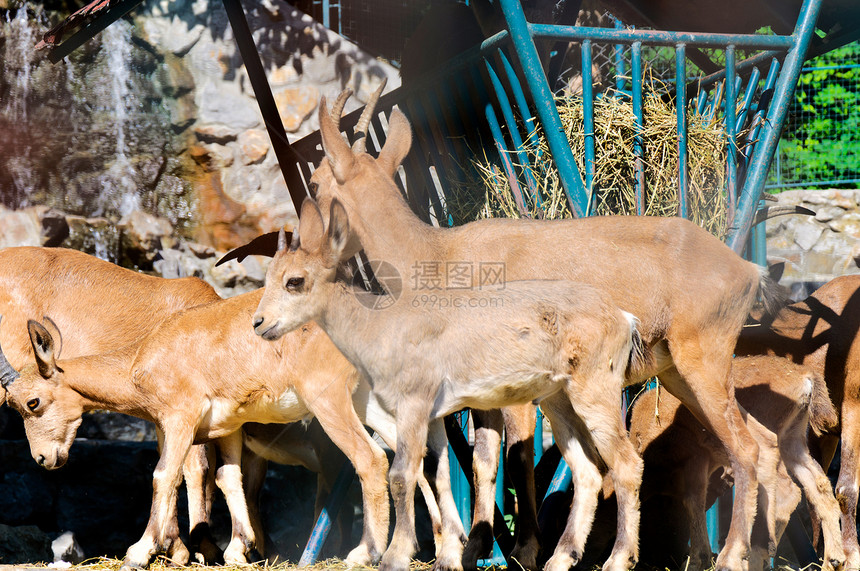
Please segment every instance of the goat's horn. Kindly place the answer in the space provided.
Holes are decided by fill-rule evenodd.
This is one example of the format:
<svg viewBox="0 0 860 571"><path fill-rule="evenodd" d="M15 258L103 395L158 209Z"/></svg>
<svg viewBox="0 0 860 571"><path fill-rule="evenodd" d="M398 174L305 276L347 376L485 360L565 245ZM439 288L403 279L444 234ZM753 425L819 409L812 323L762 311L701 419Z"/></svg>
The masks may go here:
<svg viewBox="0 0 860 571"><path fill-rule="evenodd" d="M767 206L757 211L753 221L753 225L778 216L791 214L816 215L814 211L801 206Z"/></svg>
<svg viewBox="0 0 860 571"><path fill-rule="evenodd" d="M290 251L297 251L300 245L299 228L297 227L293 230L291 242L289 247Z"/></svg>
<svg viewBox="0 0 860 571"><path fill-rule="evenodd" d="M330 112L330 117L334 120L335 124L339 126L342 113L347 101L353 92L351 88L345 88L338 96L334 103Z"/></svg>
<svg viewBox="0 0 860 571"><path fill-rule="evenodd" d="M280 228L278 235L278 240L277 249L278 251L285 250L287 246L286 241L286 237L285 232L283 228Z"/></svg>
<svg viewBox="0 0 860 571"><path fill-rule="evenodd" d="M353 152L365 152L366 148L366 143L370 122L379 99L387 83L387 77L384 77L378 87L370 97L354 129L354 133L358 136L353 146Z"/></svg>
<svg viewBox="0 0 860 571"><path fill-rule="evenodd" d="M0 384L4 389L16 379L19 377L19 373L10 364L0 348ZM2 321L2 315L0 315L0 321Z"/></svg>

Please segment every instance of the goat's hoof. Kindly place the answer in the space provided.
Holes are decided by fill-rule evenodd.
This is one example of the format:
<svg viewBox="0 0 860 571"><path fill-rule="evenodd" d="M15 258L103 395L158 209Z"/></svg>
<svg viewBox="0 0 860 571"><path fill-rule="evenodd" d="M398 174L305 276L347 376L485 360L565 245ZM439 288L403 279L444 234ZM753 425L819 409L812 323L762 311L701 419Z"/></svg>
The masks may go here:
<svg viewBox="0 0 860 571"><path fill-rule="evenodd" d="M409 571L409 559L401 560L403 559L390 558L386 559L384 555L378 567L378 571Z"/></svg>
<svg viewBox="0 0 860 571"><path fill-rule="evenodd" d="M366 566L372 565L375 559L379 558L378 554L374 556L375 550L371 550L366 544L360 544L352 550L351 550L344 561L349 567Z"/></svg>
<svg viewBox="0 0 860 571"><path fill-rule="evenodd" d="M461 558L454 556L448 556L443 552L434 562L430 571L463 571L463 567Z"/></svg>
<svg viewBox="0 0 860 571"><path fill-rule="evenodd" d="M525 571L535 571L538 569L537 558L540 548L539 541L535 537L523 544L517 544L511 553L511 558L515 563L514 570L518 567Z"/></svg>
<svg viewBox="0 0 860 571"><path fill-rule="evenodd" d="M193 557L196 562L205 565L218 565L223 564L224 560L223 555L223 551L209 538L202 538L199 543L194 549L194 555Z"/></svg>
<svg viewBox="0 0 860 571"><path fill-rule="evenodd" d="M126 557L123 561L119 571L138 571L145 568L148 563L144 564L140 564L139 562L131 561Z"/></svg>
<svg viewBox="0 0 860 571"><path fill-rule="evenodd" d="M544 567L544 571L569 571L570 568L579 563L582 554L575 552L573 554L561 553L555 553L546 563Z"/></svg>

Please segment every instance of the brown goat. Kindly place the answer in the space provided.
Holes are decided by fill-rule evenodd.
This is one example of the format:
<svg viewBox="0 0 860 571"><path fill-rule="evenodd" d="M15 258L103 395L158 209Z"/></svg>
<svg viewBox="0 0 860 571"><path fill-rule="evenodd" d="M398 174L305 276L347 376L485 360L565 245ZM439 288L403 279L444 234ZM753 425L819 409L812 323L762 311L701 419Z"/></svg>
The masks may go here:
<svg viewBox="0 0 860 571"><path fill-rule="evenodd" d="M860 275L838 276L825 284L804 300L785 307L773 317L764 319L760 324L745 327L738 341L736 353L740 355L757 354L777 355L805 365L823 376L834 404L839 412L839 422L835 428L812 442L813 451L824 467L828 466L835 452L840 435L842 440L840 472L835 491L842 513L841 524L847 569L860 569L860 547L858 543L856 523L860 467L857 452L860 447L860 315Z"/></svg>
<svg viewBox="0 0 860 571"><path fill-rule="evenodd" d="M263 292L257 291L184 310L165 320L137 345L98 355L58 361L59 343L41 324L31 321L28 326L37 362L21 369L20 376L8 367L3 375L9 404L23 415L32 453L45 466L60 465L65 459L84 411L99 408L125 413L154 422L164 437L161 456L154 473L152 513L144 537L127 551L123 567L145 567L156 553L177 551L166 531L173 516L182 463L193 444L215 440L224 463L216 471L216 483L224 494L233 520L233 538L224 553L225 561L242 562L256 542L245 501L240 468L243 438L240 428L246 422L279 423L297 421L311 415L316 416L330 437L354 464L363 488L365 530L360 544L348 556L349 563L368 564L382 551L387 541L388 513L385 454L364 429L352 402L369 392L356 390L360 377L319 328L310 323L275 345L258 338L248 324ZM370 426L393 441L389 414L368 418ZM368 413L378 409L371 398L358 403Z"/></svg>
<svg viewBox="0 0 860 571"><path fill-rule="evenodd" d="M822 377L808 368L778 357L755 356L734 358L730 380L735 386L738 401L748 414L746 422L759 446L759 492L758 513L754 528L749 569L755 571L766 568L766 559L774 556L776 547L791 515L800 500L800 492L795 481L803 488L809 504L822 521L825 541L824 569L840 569L845 558L839 530L838 507L829 482L820 465L813 460L807 447L807 429L810 425L816 434L828 429L838 421ZM632 409L630 435L645 462L642 492L643 502L658 494L680 496L690 521L690 569L708 568L712 561L705 520L706 500L709 479L720 467L729 470L730 464L722 446L672 395L660 390L649 390L637 398Z"/></svg>
<svg viewBox="0 0 860 571"><path fill-rule="evenodd" d="M19 369L34 358L26 326L28 319L48 317L62 330L77 332L65 344L65 356L72 357L102 353L136 342L164 319L179 310L220 299L214 289L198 278L165 279L134 272L81 252L62 248L13 247L0 250L0 313L3 317L0 342L11 365ZM208 468L214 456L200 445L190 453L183 471L188 493L192 546L198 542L203 560L212 563L221 559L220 551L208 536L211 490L215 486ZM187 553L170 553L177 562L189 558ZM171 533L178 537L178 528L172 524ZM0 394L5 398L5 389L0 388Z"/></svg>

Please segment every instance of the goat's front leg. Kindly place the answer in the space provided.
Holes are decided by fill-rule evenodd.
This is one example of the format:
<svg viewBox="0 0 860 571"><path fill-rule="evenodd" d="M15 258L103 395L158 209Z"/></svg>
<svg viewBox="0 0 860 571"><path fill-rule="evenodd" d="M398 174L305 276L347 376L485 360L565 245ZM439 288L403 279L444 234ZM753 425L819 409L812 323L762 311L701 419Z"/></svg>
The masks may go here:
<svg viewBox="0 0 860 571"><path fill-rule="evenodd" d="M463 569L463 547L466 535L456 505L451 488L448 442L443 419L436 419L430 422L428 441L428 453L425 458L424 471L435 492L441 514L442 528L433 571L459 571ZM495 453L498 457L498 445Z"/></svg>
<svg viewBox="0 0 860 571"><path fill-rule="evenodd" d="M419 399L405 399L397 406L397 449L389 476L390 486L395 509L396 521L392 540L382 559L379 567L380 571L407 571L412 557L417 549L415 526L414 494L427 440L431 401L426 403Z"/></svg>
<svg viewBox="0 0 860 571"><path fill-rule="evenodd" d="M188 551L178 537L176 526L176 497L182 474L182 467L193 441L193 427L183 421L178 421L165 423L161 455L153 475L153 497L150 518L142 538L128 549L122 565L122 570L142 568L148 565L153 556L160 552L169 553L174 564L185 565L188 560Z"/></svg>
<svg viewBox="0 0 860 571"><path fill-rule="evenodd" d="M231 515L232 527L232 537L224 553L225 563L248 563L247 555L256 547L255 533L251 523L242 482L241 466L243 445L243 437L240 429L229 435L221 438L216 441L220 452L222 463L216 471L216 484L223 493Z"/></svg>
<svg viewBox="0 0 860 571"><path fill-rule="evenodd" d="M303 395L309 409L316 417L325 432L353 464L361 484L364 515L364 529L360 544L347 555L346 562L352 565L368 565L377 561L387 542L389 523L389 506L385 474L388 466L387 458L383 450L370 436L360 421L353 405L347 383L326 379L318 384L325 388L321 393Z"/></svg>

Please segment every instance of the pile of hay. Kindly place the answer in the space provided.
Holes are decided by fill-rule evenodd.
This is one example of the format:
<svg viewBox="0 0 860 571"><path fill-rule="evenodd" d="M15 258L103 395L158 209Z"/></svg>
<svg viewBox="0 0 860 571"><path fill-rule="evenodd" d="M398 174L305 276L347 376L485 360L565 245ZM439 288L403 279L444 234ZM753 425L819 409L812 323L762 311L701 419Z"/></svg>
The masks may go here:
<svg viewBox="0 0 860 571"><path fill-rule="evenodd" d="M595 142L595 167L594 186L596 214L635 214L635 178L633 144L636 124L630 97L605 92L594 102ZM726 160L726 135L722 117L715 119L700 115L690 108L688 115L689 208L691 220L722 239L726 230L725 164ZM673 216L678 212L678 156L675 101L666 101L654 90L643 97L644 122L643 137L646 187L645 215ZM522 217L504 172L485 158L474 162L475 180L467 181L452 190L447 199L449 211L457 222L492 217ZM547 219L571 217L569 207L545 139L539 131L531 134L525 146L530 166L523 169L514 153L511 158L521 173L526 169L532 174L543 203L539 208L534 200L527 199L528 216ZM580 171L584 173L583 105L579 96L557 99L558 110ZM520 187L527 189L520 175Z"/></svg>

